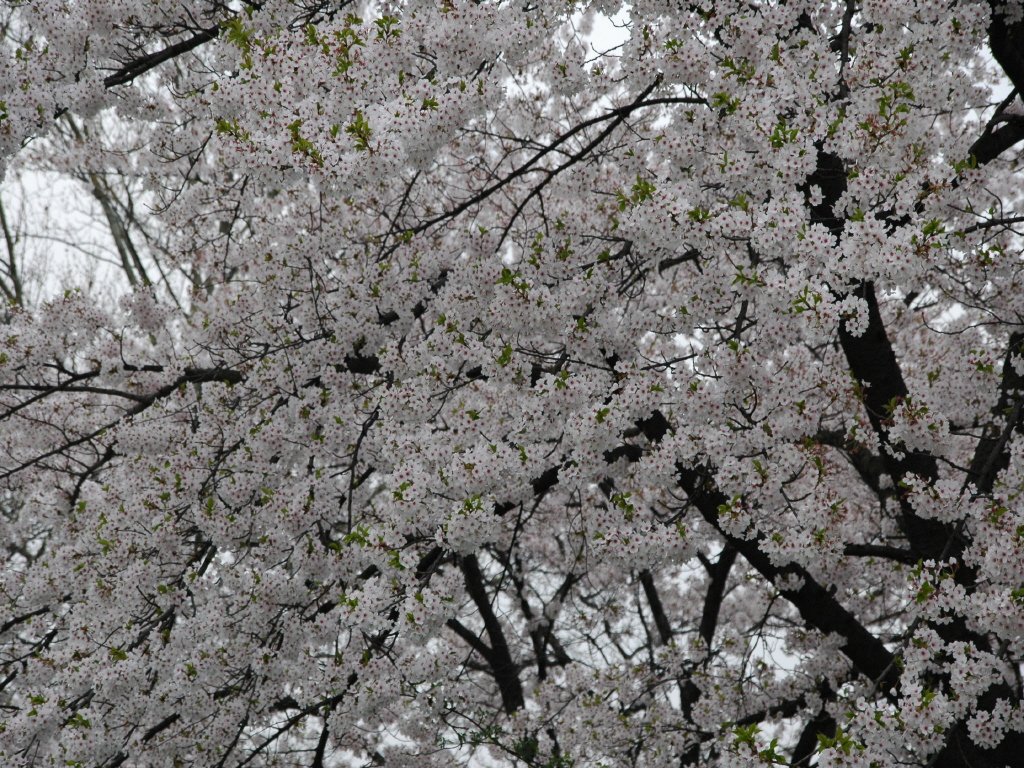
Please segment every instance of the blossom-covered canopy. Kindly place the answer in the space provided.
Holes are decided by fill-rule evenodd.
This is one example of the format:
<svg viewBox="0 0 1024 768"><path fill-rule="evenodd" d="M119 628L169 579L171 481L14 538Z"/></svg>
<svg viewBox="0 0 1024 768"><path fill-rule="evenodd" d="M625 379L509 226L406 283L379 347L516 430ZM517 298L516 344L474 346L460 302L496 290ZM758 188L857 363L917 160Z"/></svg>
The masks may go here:
<svg viewBox="0 0 1024 768"><path fill-rule="evenodd" d="M1024 14L1019 1L913 0L515 0L6 0L0 9L0 163L9 178L69 178L90 197L112 266L94 284L34 275L27 243L46 234L7 197L0 254L0 539L0 762L5 766L232 768L267 766L618 768L751 765L1003 768L1024 755L1024 291L1020 160L1024 137Z"/></svg>

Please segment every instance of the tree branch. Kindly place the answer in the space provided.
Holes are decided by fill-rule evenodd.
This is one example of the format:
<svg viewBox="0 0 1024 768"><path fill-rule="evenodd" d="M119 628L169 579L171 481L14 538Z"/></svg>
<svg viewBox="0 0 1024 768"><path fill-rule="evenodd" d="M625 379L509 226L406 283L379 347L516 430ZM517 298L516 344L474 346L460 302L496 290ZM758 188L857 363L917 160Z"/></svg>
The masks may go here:
<svg viewBox="0 0 1024 768"><path fill-rule="evenodd" d="M644 568L639 575L640 581L651 609L656 627L658 631L661 644L666 645L670 642L673 634L670 624L666 615L650 570Z"/></svg>
<svg viewBox="0 0 1024 768"><path fill-rule="evenodd" d="M899 679L899 672L893 662L893 656L881 641L864 627L860 622L801 567L794 564L777 568L760 548L761 539L743 539L729 535L720 527L719 508L728 505L729 500L714 484L705 468L691 469L678 465L679 483L701 515L711 525L770 583L784 581L791 575L797 577L803 584L798 590L784 590L781 595L796 607L804 621L824 634L836 633L845 640L840 648L862 675L877 682L881 690L891 697Z"/></svg>
<svg viewBox="0 0 1024 768"><path fill-rule="evenodd" d="M885 559L910 565L914 565L918 560L911 551L892 546L871 544L847 544L844 548L844 555L855 557L872 557Z"/></svg>
<svg viewBox="0 0 1024 768"><path fill-rule="evenodd" d="M524 695L516 666L512 660L511 653L500 622L494 612L484 586L483 577L475 555L470 554L462 557L461 562L467 593L476 605L490 639L491 657L489 662L501 695L504 709L507 714L511 714L524 706Z"/></svg>
<svg viewBox="0 0 1024 768"><path fill-rule="evenodd" d="M492 649L486 645L478 635L470 630L455 618L451 618L446 621L446 626L453 631L477 652L490 664L492 660Z"/></svg>
<svg viewBox="0 0 1024 768"><path fill-rule="evenodd" d="M220 26L216 25L209 28L198 31L192 37L167 47L159 51L139 58L125 64L121 68L104 79L104 85L109 88L128 83L163 63L195 49L205 43L216 39L220 33Z"/></svg>
<svg viewBox="0 0 1024 768"><path fill-rule="evenodd" d="M992 492L995 479L1009 464L1009 455L1006 446L1013 431L1024 432L1024 422L1021 417L1024 403L1024 376L1018 374L1013 364L1013 358L1024 353L1024 332L1017 331L1010 336L1003 366L999 399L990 412L998 425L1005 417L1005 426L998 437L982 438L977 445L969 468L970 476L979 493L988 494Z"/></svg>
<svg viewBox="0 0 1024 768"><path fill-rule="evenodd" d="M989 44L993 56L1018 92L1024 92L1024 51L1021 46L1024 41L1024 27L1021 22L1008 23L1003 2L999 0L988 0L991 11L991 20L988 28Z"/></svg>
<svg viewBox="0 0 1024 768"><path fill-rule="evenodd" d="M711 581L708 587L699 628L699 634L705 644L706 648L710 650L717 625L728 578L737 554L737 550L727 542L715 564L712 566Z"/></svg>

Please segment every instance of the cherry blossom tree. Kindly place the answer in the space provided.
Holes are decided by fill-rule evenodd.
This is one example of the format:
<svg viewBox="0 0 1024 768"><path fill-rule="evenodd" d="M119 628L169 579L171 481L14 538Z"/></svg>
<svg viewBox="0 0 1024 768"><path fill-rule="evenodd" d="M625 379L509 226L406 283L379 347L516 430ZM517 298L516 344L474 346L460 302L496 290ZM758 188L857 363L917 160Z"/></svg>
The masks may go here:
<svg viewBox="0 0 1024 768"><path fill-rule="evenodd" d="M538 0L231 0L5 0L0 25L0 162L8 177L44 171L73 181L91 198L113 268L103 286L68 284L42 302L22 236L36 224L2 206L0 359L0 762L5 766L158 767L325 766L864 766L1019 766L1024 749L1024 203L1018 171L1024 136L1024 13L1019 2L948 0L634 0L630 3Z"/></svg>

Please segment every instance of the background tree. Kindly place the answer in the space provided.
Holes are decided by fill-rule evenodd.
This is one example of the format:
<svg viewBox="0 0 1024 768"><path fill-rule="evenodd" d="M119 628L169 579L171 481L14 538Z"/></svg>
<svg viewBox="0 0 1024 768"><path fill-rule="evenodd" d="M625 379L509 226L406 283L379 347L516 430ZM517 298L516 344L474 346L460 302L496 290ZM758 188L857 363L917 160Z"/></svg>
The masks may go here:
<svg viewBox="0 0 1024 768"><path fill-rule="evenodd" d="M419 0L398 3L7 0L2 20L0 156L27 191L4 196L0 289L7 303L0 354L0 522L7 555L0 581L0 761L11 766L534 766L838 765L1007 766L1024 752L1021 657L1024 647L1024 340L1018 144L1024 137L1024 14L1019 3L947 2L478 2ZM22 213L43 171L91 195L97 248ZM114 272L54 294L27 245L32 235L111 262Z"/></svg>

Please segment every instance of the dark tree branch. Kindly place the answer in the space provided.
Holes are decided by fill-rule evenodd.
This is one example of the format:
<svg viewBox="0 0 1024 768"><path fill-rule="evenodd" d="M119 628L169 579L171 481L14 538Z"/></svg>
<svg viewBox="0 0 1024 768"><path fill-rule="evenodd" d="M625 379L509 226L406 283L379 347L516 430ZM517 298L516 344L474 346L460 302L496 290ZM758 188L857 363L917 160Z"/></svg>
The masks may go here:
<svg viewBox="0 0 1024 768"><path fill-rule="evenodd" d="M991 494L997 474L1009 465L1009 453L1006 449L1011 435L1015 430L1019 434L1024 433L1024 421L1021 416L1024 403L1024 377L1017 373L1013 365L1013 358L1024 354L1024 331L1011 334L1003 366L999 398L991 412L996 424L1004 423L1004 427L997 436L986 437L979 441L969 469L970 477L979 493Z"/></svg>
<svg viewBox="0 0 1024 768"><path fill-rule="evenodd" d="M161 721L149 729L143 736L142 741L146 744L180 719L180 715L176 713L166 717ZM129 758L129 754L123 751L117 753L108 763L104 763L105 768L118 768Z"/></svg>
<svg viewBox="0 0 1024 768"><path fill-rule="evenodd" d="M446 620L446 626L453 631L468 644L490 664L492 660L492 651L481 639L478 635L470 630L455 618Z"/></svg>
<svg viewBox="0 0 1024 768"><path fill-rule="evenodd" d="M167 47L157 52L147 55L126 63L121 68L104 79L104 85L109 88L128 83L163 63L191 51L207 42L214 40L220 35L220 25L197 31L192 37Z"/></svg>
<svg viewBox="0 0 1024 768"><path fill-rule="evenodd" d="M653 105L686 103L707 106L706 99L686 97L650 99L646 98L661 84L660 76L628 105L613 109L597 117L582 121L541 149L534 156L507 175L454 207L449 211L419 225L411 230L418 233L457 216L493 195L516 179L527 174L544 171L548 174L545 184L555 175L583 160L590 151L602 142L634 111ZM559 152L562 145L592 126L598 125L612 119L612 124L604 129L597 138L587 143L586 147L574 153L553 172L538 165L546 156L554 152Z"/></svg>
<svg viewBox="0 0 1024 768"><path fill-rule="evenodd" d="M670 642L673 634L669 621L666 615L650 570L645 569L639 573L640 581L652 612L656 628L657 628L661 644L666 645Z"/></svg>
<svg viewBox="0 0 1024 768"><path fill-rule="evenodd" d="M4 634L13 627L17 625L31 620L33 618L45 614L50 611L50 605L45 605L35 610L11 619L0 626L0 635Z"/></svg>
<svg viewBox="0 0 1024 768"><path fill-rule="evenodd" d="M840 649L850 660L861 674L876 682L885 694L891 697L899 681L899 671L894 664L893 655L878 638L866 629L859 621L800 566L792 565L777 568L760 548L761 539L743 539L724 533L719 518L719 508L728 505L729 500L714 484L712 478L706 469L694 469L678 466L680 485L704 519L716 529L735 550L770 583L784 581L790 576L796 576L802 583L799 589L782 591L782 596L796 607L805 622L824 634L835 633L845 639Z"/></svg>
<svg viewBox="0 0 1024 768"><path fill-rule="evenodd" d="M887 424L892 408L906 401L908 393L900 365L885 329L872 281L861 281L851 288L850 293L865 301L868 313L868 322L865 332L855 336L849 332L844 322L839 323L839 340L851 371L860 389L863 404L874 432L882 446L882 460L894 486L898 488L905 475L912 473L931 483L938 477L937 464L933 456L906 451L900 459L883 448L888 445ZM819 151L817 169L808 177L807 186L816 185L821 191L821 201L811 208L811 222L824 224L839 241L842 236L846 221L835 213L835 205L847 189L846 171L842 160L836 155ZM901 524L909 540L911 550L922 559L939 559L948 552L947 548L951 540L951 532L943 523L918 517L907 499L900 496ZM895 445L894 453L901 453Z"/></svg>
<svg viewBox="0 0 1024 768"><path fill-rule="evenodd" d="M819 745L819 736L834 738L836 731L837 723L828 711L826 703L834 699L835 695L828 683L823 681L818 687L818 691L824 700L820 710L808 722L802 731L794 750L791 764L792 768L800 768L810 765L810 761L817 753Z"/></svg>
<svg viewBox="0 0 1024 768"><path fill-rule="evenodd" d="M974 142L969 151L969 156L973 156L978 165L984 165L999 157L1002 153L1024 139L1024 116L1009 115L1000 128L993 129L992 122L988 125L980 137Z"/></svg>
<svg viewBox="0 0 1024 768"><path fill-rule="evenodd" d="M324 768L324 758L329 736L329 730L325 719L325 721L321 731L310 768Z"/></svg>
<svg viewBox="0 0 1024 768"><path fill-rule="evenodd" d="M910 565L914 565L918 560L912 551L886 545L866 544L846 544L843 552L846 556L859 557L871 557L885 559Z"/></svg>
<svg viewBox="0 0 1024 768"><path fill-rule="evenodd" d="M699 628L699 633L706 647L710 650L719 618L722 601L724 597L726 584L737 554L737 550L727 542L718 559L711 569L711 580L708 587Z"/></svg>
<svg viewBox="0 0 1024 768"><path fill-rule="evenodd" d="M898 445L888 450L888 422L892 415L892 409L906 402L908 391L899 362L886 332L872 282L862 282L851 292L866 302L868 313L868 326L863 334L854 337L842 323L839 330L840 342L853 375L859 386L863 404L874 432L882 445L880 456L894 487L898 488L906 475L913 474L932 484L938 477L937 461L930 455L906 450ZM952 529L937 520L919 518L906 495L899 495L900 523L915 558L940 560L946 556L959 556L963 548L956 543Z"/></svg>
<svg viewBox="0 0 1024 768"><path fill-rule="evenodd" d="M1003 2L999 0L988 0L992 15L988 30L990 51L1018 92L1024 92L1024 26L1020 21L1008 23Z"/></svg>
<svg viewBox="0 0 1024 768"><path fill-rule="evenodd" d="M482 574L475 555L470 554L462 557L461 562L467 593L476 605L490 639L491 658L489 662L501 695L504 709L507 714L511 714L524 706L524 695L516 666L512 659L510 650L500 622L494 612L485 588Z"/></svg>

